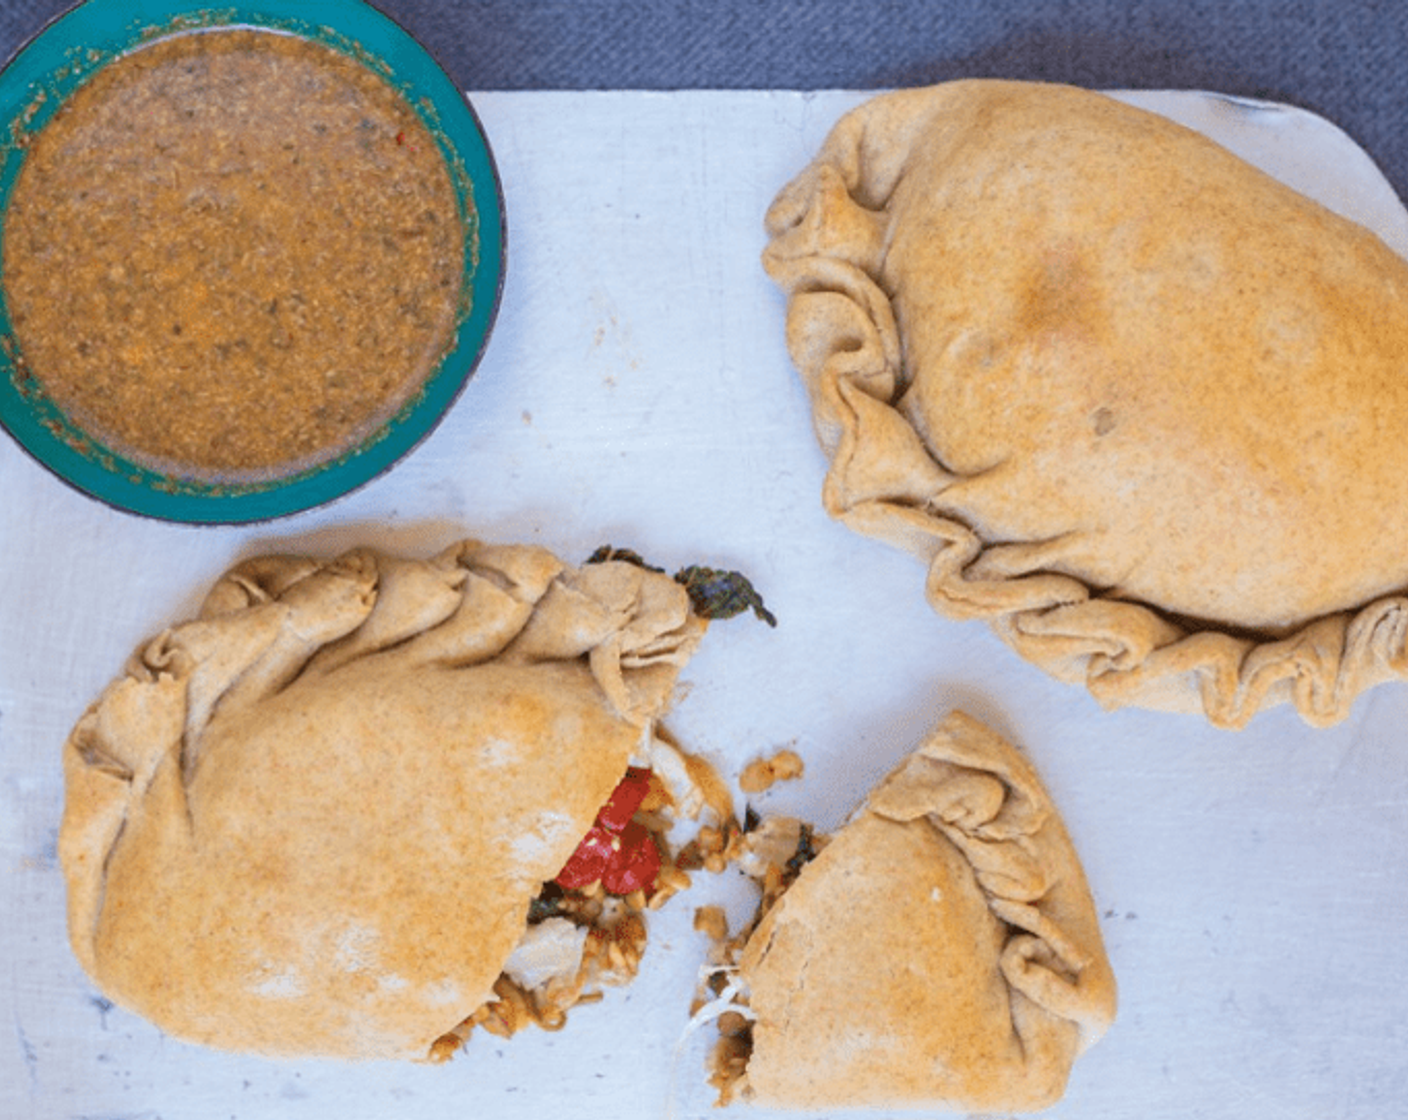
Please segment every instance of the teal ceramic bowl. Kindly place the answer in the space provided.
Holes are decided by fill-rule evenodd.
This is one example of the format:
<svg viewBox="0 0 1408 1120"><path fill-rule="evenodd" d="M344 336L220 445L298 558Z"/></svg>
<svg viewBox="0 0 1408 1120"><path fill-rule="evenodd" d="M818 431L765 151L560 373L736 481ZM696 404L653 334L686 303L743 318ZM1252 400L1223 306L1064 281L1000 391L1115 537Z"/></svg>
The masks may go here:
<svg viewBox="0 0 1408 1120"><path fill-rule="evenodd" d="M27 152L26 139L38 133L70 94L109 61L162 35L234 25L301 34L352 56L395 86L416 110L439 145L455 182L464 234L463 299L450 345L421 388L395 415L353 449L317 466L254 482L210 482L164 474L125 458L76 426L26 373L7 309L0 298L0 424L38 463L78 490L117 509L176 523L227 524L266 520L310 509L345 495L388 470L424 439L459 397L484 351L499 305L505 262L505 231L501 189L486 135L464 94L424 49L392 19L360 0L273 0L205 8L168 0L88 0L51 22L10 59L0 77L0 214L6 206Z"/></svg>

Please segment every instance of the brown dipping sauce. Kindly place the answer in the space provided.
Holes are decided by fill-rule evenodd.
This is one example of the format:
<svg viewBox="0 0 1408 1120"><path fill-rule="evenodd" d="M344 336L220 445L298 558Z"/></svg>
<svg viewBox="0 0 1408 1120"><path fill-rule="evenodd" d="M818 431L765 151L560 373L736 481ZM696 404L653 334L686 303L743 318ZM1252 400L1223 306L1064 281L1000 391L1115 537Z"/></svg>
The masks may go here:
<svg viewBox="0 0 1408 1120"><path fill-rule="evenodd" d="M458 319L466 244L453 181L437 144L410 104L381 77L348 56L302 37L250 28L224 28L163 38L116 59L75 92L33 140L4 218L4 290L24 368L71 421L113 449L161 472L205 480L251 480L327 461L358 444L409 400L449 346Z"/></svg>

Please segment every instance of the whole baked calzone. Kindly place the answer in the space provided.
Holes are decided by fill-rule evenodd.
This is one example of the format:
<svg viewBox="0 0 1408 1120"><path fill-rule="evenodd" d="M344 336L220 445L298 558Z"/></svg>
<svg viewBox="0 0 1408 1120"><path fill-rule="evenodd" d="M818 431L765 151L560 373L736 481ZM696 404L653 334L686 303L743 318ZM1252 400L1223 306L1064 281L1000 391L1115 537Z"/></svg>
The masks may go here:
<svg viewBox="0 0 1408 1120"><path fill-rule="evenodd" d="M939 612L988 620L1017 651L1064 680L1083 681L1103 703L1205 711L1215 723L1238 727L1264 706L1289 701L1315 725L1342 719L1358 692L1408 671L1408 265L1371 232L1298 194L1192 130L1097 93L1038 83L965 81L878 97L843 118L813 162L770 207L765 267L788 295L787 343L813 397L817 430L830 459L824 505L852 527L911 549L928 563L927 595Z"/></svg>
<svg viewBox="0 0 1408 1120"><path fill-rule="evenodd" d="M709 793L703 773L654 734L655 722L706 626L685 588L667 576L618 559L571 568L542 549L465 541L428 560L403 560L360 549L331 562L288 556L255 558L232 569L212 589L197 618L154 637L80 719L64 749L67 795L59 844L69 890L69 930L76 957L106 995L178 1037L224 1049L280 1056L423 1059L446 1056L477 1026L508 1035L525 1018L554 1026L583 989L634 970L645 898L667 887L645 810L696 812Z"/></svg>
<svg viewBox="0 0 1408 1120"><path fill-rule="evenodd" d="M733 977L723 991L739 1001L721 1017L715 1078L725 1101L737 1094L759 1105L792 1109L887 1108L1030 1111L1047 1107L1063 1095L1075 1059L1104 1034L1115 1016L1116 987L1085 876L1069 835L1033 768L1015 748L975 719L956 711L939 724L833 836L820 840L780 819L767 820L743 838L742 866L760 875L764 897L760 920L726 949Z"/></svg>

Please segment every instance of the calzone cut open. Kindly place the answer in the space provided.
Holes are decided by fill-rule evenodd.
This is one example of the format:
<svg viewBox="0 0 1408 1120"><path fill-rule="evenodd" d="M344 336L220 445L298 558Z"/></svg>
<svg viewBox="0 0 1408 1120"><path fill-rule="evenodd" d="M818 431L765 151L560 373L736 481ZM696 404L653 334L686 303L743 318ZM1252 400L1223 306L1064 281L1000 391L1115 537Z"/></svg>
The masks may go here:
<svg viewBox="0 0 1408 1120"><path fill-rule="evenodd" d="M506 1036L526 1020L553 1027L584 991L631 976L643 945L642 910L671 886L651 815L696 813L708 800L707 775L656 734L656 722L706 626L685 588L668 576L615 558L574 568L540 548L464 541L429 559L403 559L360 548L328 562L301 556L259 556L235 566L211 590L198 616L154 636L83 715L64 748L67 793L59 846L69 892L69 932L77 958L106 996L185 1041L270 1056L421 1060L448 1057L477 1025Z"/></svg>
<svg viewBox="0 0 1408 1120"><path fill-rule="evenodd" d="M766 269L788 295L787 344L811 394L817 431L829 458L824 505L853 528L910 549L928 564L927 597L949 617L987 619L1018 652L1062 679L1083 682L1105 704L1202 711L1218 725L1239 726L1264 707L1290 701L1311 724L1339 721L1362 690L1408 672L1408 265L1371 232L1283 185L1197 132L1099 93L1040 83L972 80L879 96L842 118L813 162L778 196L767 216Z"/></svg>

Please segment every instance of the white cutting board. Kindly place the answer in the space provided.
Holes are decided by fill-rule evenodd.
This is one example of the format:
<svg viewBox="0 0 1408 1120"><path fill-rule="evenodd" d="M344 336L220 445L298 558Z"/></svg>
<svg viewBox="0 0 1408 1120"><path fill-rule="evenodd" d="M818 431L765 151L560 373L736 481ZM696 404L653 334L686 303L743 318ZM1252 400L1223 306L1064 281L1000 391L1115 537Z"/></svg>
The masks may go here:
<svg viewBox="0 0 1408 1120"><path fill-rule="evenodd" d="M473 94L499 161L507 200L510 262L501 318L480 371L440 430L394 472L336 505L265 526L183 529L115 513L64 488L0 438L0 1118L119 1117L170 1120L356 1117L605 1118L712 1115L702 1069L706 1038L680 1039L704 943L690 928L692 904L724 899L741 919L749 898L735 879L709 879L656 918L645 970L635 986L575 1012L563 1033L526 1032L507 1044L484 1034L447 1067L270 1063L191 1048L97 999L65 945L62 881L53 851L62 795L58 750L73 721L141 639L192 612L209 584L235 559L273 548L332 554L356 543L426 554L461 536L542 543L575 561L609 541L671 568L695 561L747 571L781 621L775 632L748 618L714 626L690 668L670 729L730 775L755 755L791 745L807 758L807 780L777 789L759 804L833 824L949 707L962 706L1023 744L1052 791L1086 864L1121 990L1121 1015L1108 1036L1077 1065L1065 1100L1049 1115L1082 1120L1331 1120L1408 1114L1408 858L1408 688L1389 685L1362 698L1345 724L1317 732L1284 709L1262 715L1243 733L1216 731L1198 718L1101 710L1083 691L1056 683L1019 660L981 625L942 621L925 606L917 563L828 521L819 504L824 461L812 438L808 404L783 349L781 297L761 273L762 214L775 192L807 162L836 118L862 94L739 93ZM1202 127L1408 248L1408 217L1371 164L1339 131L1304 113L1195 95L1130 94L1129 99Z"/></svg>

